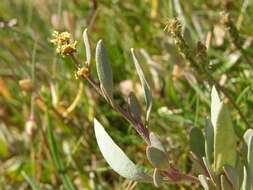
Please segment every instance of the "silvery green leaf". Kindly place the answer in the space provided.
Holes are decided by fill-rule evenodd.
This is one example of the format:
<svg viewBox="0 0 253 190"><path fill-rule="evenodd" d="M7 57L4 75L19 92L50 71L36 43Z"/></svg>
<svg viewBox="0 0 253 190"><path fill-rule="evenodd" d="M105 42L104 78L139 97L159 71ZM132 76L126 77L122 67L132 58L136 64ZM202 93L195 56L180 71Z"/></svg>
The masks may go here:
<svg viewBox="0 0 253 190"><path fill-rule="evenodd" d="M83 39L85 47L86 53L86 62L88 67L90 66L91 58L91 51L88 35L87 29L88 30L87 28L86 28L83 33Z"/></svg>
<svg viewBox="0 0 253 190"><path fill-rule="evenodd" d="M129 96L129 105L131 113L133 116L137 121L141 121L141 115L142 113L140 105L134 93L132 91Z"/></svg>
<svg viewBox="0 0 253 190"><path fill-rule="evenodd" d="M250 176L249 172L245 166L244 167L243 172L244 170L243 174L244 173L242 186L241 189L242 190L251 190L252 183L250 183L251 179L250 181Z"/></svg>
<svg viewBox="0 0 253 190"><path fill-rule="evenodd" d="M220 100L217 92L215 88L216 87L213 87L211 97L211 119L214 130L214 166L215 172L219 173L222 169L225 164L232 165L230 166L235 166L236 158L236 136L234 131L230 113L227 107L227 105L224 105Z"/></svg>
<svg viewBox="0 0 253 190"><path fill-rule="evenodd" d="M146 116L146 121L148 121L149 116L152 106L152 96L150 88L146 80L142 69L135 55L134 50L132 47L131 51L134 63L136 70L141 82L142 87L144 91L145 100L147 105Z"/></svg>
<svg viewBox="0 0 253 190"><path fill-rule="evenodd" d="M152 146L164 152L165 152L165 150L161 142L157 136L152 132L151 132L149 137L151 142L151 146Z"/></svg>
<svg viewBox="0 0 253 190"><path fill-rule="evenodd" d="M163 180L163 176L162 176L160 171L156 168L154 169L153 178L153 182L156 187L160 187L161 184Z"/></svg>
<svg viewBox="0 0 253 190"><path fill-rule="evenodd" d="M103 156L107 162L115 172L116 172L123 177L128 178L126 179L137 181L148 182L152 181L152 178L140 170L126 155L115 143L107 133L99 122L95 119L94 120L94 126L96 139L101 152Z"/></svg>
<svg viewBox="0 0 253 190"><path fill-rule="evenodd" d="M234 131L232 122L230 114L226 105L222 105L221 109L219 112L215 128L214 129L214 161L215 171L217 172L221 171L222 167L226 164L233 166L235 166L236 158L236 136Z"/></svg>
<svg viewBox="0 0 253 190"><path fill-rule="evenodd" d="M243 137L246 144L247 146L249 142L251 136L253 136L253 129L248 129L244 134L244 136Z"/></svg>
<svg viewBox="0 0 253 190"><path fill-rule="evenodd" d="M113 80L112 71L107 52L103 44L102 40L99 40L96 47L96 64L98 77L101 84L101 87L107 97L108 98L113 99Z"/></svg>
<svg viewBox="0 0 253 190"><path fill-rule="evenodd" d="M206 168L204 167L202 162L201 161L194 153L190 151L190 154L189 155L192 162L192 171L193 173L197 173L201 174L199 173L204 173L206 172Z"/></svg>
<svg viewBox="0 0 253 190"><path fill-rule="evenodd" d="M191 151L199 158L201 159L204 155L205 157L205 140L203 135L200 129L196 127L195 127L191 129L190 134L190 141L189 143Z"/></svg>
<svg viewBox="0 0 253 190"><path fill-rule="evenodd" d="M198 178L201 184L204 189L205 190L209 190L209 187L207 177L203 175L199 175Z"/></svg>
<svg viewBox="0 0 253 190"><path fill-rule="evenodd" d="M239 186L239 176L237 175L237 171L232 166L226 165L224 167L224 171L226 176L230 182L233 186L233 187L235 190L239 190L240 189Z"/></svg>
<svg viewBox="0 0 253 190"><path fill-rule="evenodd" d="M253 186L253 131L252 129L248 129L244 134L244 140L246 145L247 151L247 163L246 170L247 170L246 174L243 175L247 175L247 178L244 178L244 183L245 181L244 185L246 186L250 186L248 185L251 184ZM252 190L253 188L252 186Z"/></svg>
<svg viewBox="0 0 253 190"><path fill-rule="evenodd" d="M214 128L216 127L216 123L219 112L221 108L222 102L221 102L217 91L215 87L215 86L212 87L211 96L211 121Z"/></svg>
<svg viewBox="0 0 253 190"><path fill-rule="evenodd" d="M253 136L251 136L248 143L248 150L247 157L248 165L248 169L249 171L252 184L253 186Z"/></svg>
<svg viewBox="0 0 253 190"><path fill-rule="evenodd" d="M146 153L148 159L152 165L156 168L165 170L165 169L169 167L169 163L167 154L164 152L156 148L151 146L147 146Z"/></svg>
<svg viewBox="0 0 253 190"><path fill-rule="evenodd" d="M229 183L224 175L221 175L221 189L224 190L229 190L233 189L231 185Z"/></svg>
<svg viewBox="0 0 253 190"><path fill-rule="evenodd" d="M206 158L207 157L203 157L202 159L207 172L208 172L208 173L210 177L212 182L215 184L215 176L213 172L209 162Z"/></svg>
<svg viewBox="0 0 253 190"><path fill-rule="evenodd" d="M211 120L206 120L205 131L205 150L206 156L210 164L211 162L212 164L213 159L214 147L214 130L212 125L210 121Z"/></svg>

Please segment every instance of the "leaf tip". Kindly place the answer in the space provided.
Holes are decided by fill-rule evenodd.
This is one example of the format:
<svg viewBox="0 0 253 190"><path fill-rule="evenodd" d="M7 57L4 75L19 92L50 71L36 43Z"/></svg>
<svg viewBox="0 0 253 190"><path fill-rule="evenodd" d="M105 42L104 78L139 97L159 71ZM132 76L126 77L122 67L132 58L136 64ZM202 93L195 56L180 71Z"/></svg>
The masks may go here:
<svg viewBox="0 0 253 190"><path fill-rule="evenodd" d="M83 36L87 36L88 32L88 28L85 28L83 32Z"/></svg>
<svg viewBox="0 0 253 190"><path fill-rule="evenodd" d="M213 86L211 91L211 95L212 99L218 100L220 103L220 100L219 95L215 86Z"/></svg>

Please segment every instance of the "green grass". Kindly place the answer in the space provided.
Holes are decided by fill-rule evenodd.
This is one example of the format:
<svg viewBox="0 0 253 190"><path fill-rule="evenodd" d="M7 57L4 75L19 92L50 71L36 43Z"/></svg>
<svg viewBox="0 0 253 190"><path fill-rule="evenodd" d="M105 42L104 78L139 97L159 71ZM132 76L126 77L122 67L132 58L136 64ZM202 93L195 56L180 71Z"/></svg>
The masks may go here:
<svg viewBox="0 0 253 190"><path fill-rule="evenodd" d="M246 59L253 60L252 31L253 3L244 4L248 1L216 1L192 0L187 1L171 0L152 0L158 2L157 15L151 19L151 0L147 1L138 0L114 1L104 0L98 1L98 8L93 11L92 1L76 0L71 1L57 0L1 0L0 5L0 22L6 26L0 27L0 189L75 189L106 189L126 189L127 182L109 168L98 149L94 136L93 125L93 117L98 118L113 138L133 161L151 168L145 156L145 144L131 126L96 94L94 90L85 82L77 105L68 117L63 117L63 110L70 106L77 95L81 81L74 78L75 69L71 59L58 57L50 41L52 30L69 31L78 42L77 58L85 63L85 52L81 34L89 22L89 35L92 46L92 75L96 78L94 59L95 45L99 39L103 39L108 51L113 70L115 89L115 97L118 102L122 102L122 93L119 86L120 82L129 79L135 84L139 83L129 49L133 46L137 51L154 94L150 125L151 130L160 135L169 152L171 161L185 172L190 172L191 168L188 151L189 147L187 142L189 131L194 125L202 129L210 111L210 86L205 79L200 81L194 80L203 74L198 72L180 55L169 35L164 29L168 18L179 15L185 27L185 39L194 49L198 40L205 44L208 33L212 35L210 46L207 52L210 59L210 64L206 65L210 70L213 77L218 81L226 79L224 84L246 118L252 128L252 113L253 97L252 92L253 88L252 69ZM231 15L232 20L237 26L243 41L250 43L241 56L239 51L233 46L227 31L220 22L219 12L226 9ZM231 104L232 117L236 132L240 137L247 127ZM34 92L24 92L19 85L19 80L28 78L34 81ZM26 124L33 109L36 125L32 136L28 135ZM160 189L197 189L186 184L174 185L164 184ZM152 68L140 51L142 47L154 62L156 77L150 72ZM152 185L137 184L134 189L155 189ZM17 24L11 27L7 26L13 19L17 19ZM144 100L141 94L137 93L142 102L144 107ZM52 98L55 92L57 98ZM178 71L175 76L175 67ZM239 58L234 60L239 53Z"/></svg>

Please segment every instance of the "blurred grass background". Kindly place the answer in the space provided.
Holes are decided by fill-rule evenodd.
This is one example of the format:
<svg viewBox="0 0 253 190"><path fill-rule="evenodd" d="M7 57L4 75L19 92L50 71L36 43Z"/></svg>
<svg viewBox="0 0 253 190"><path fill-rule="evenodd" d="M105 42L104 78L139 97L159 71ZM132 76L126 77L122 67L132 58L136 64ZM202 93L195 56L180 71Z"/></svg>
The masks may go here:
<svg viewBox="0 0 253 190"><path fill-rule="evenodd" d="M115 0L0 0L0 7L0 190L25 189L64 189L70 180L77 189L156 189L150 185L132 183L120 177L107 166L98 149L93 133L93 117L99 118L110 134L131 159L140 164L150 167L145 155L145 144L129 124L109 107L87 84L75 79L75 69L71 59L57 56L50 41L51 33L55 30L70 32L78 42L77 58L85 63L85 53L82 38L82 31L88 26L94 59L94 51L97 40L103 39L108 50L114 76L116 101L120 102L133 89L144 104L139 82L130 54L130 47L137 49L139 57L153 91L154 103L151 115L150 128L160 135L169 152L171 162L177 165L183 171L190 172L192 168L188 153L188 133L192 126L203 127L210 112L210 87L206 81L197 81L196 76L200 75L181 57L165 29L167 19L177 15L183 24L184 38L194 49L198 40L207 45L210 64L205 66L210 69L213 76L221 85L226 87L247 119L248 123L252 126L253 84L252 76L253 40L252 32L253 2L249 0L240 1L226 0L127 0L123 1ZM233 22L239 31L244 44L246 53L237 49L230 40L227 29L221 23L220 12L225 10L230 13ZM231 110L237 134L241 136L246 127L235 109L231 105ZM199 189L186 184L172 185L166 184L159 189ZM95 67L93 63L92 73L95 78ZM60 160L60 166L56 163Z"/></svg>

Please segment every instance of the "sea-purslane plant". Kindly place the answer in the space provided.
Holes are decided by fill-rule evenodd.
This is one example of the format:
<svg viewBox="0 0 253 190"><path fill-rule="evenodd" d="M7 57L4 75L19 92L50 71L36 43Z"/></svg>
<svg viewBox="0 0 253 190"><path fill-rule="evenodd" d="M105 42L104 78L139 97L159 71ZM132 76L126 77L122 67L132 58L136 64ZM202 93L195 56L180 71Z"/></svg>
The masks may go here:
<svg viewBox="0 0 253 190"><path fill-rule="evenodd" d="M190 134L189 141L191 152L189 153L192 160L198 171L192 174L186 174L178 170L176 166L172 165L169 159L168 152L157 135L149 130L149 118L152 106L152 93L138 60L135 54L135 50L131 48L131 52L136 71L140 80L146 104L145 113L140 107L140 103L134 92L130 93L124 107L118 105L114 99L113 75L106 49L102 40L99 40L96 46L95 58L98 82L92 77L90 72L92 55L87 30L82 33L86 51L86 60L85 64L81 64L75 56L76 46L76 41L72 40L70 35L64 31L64 33L54 32L52 43L57 46L57 52L65 56L70 56L75 64L77 70L76 75L78 78L87 80L99 95L100 94L111 107L129 122L146 143L146 156L153 168L152 172L133 163L119 146L115 143L102 126L98 119L94 119L94 129L97 142L100 150L103 156L112 169L121 176L130 180L146 183L151 183L158 187L163 183L185 183L183 182L198 184L202 185L205 190L213 189L228 190L232 189L237 190L251 190L253 187L253 130L249 129L245 132L242 141L236 136L227 103L220 100L218 93L214 85L211 94L211 115L209 120L207 117L204 133L197 127L192 128ZM179 34L181 29L174 27L177 42L182 51L188 51L186 44L179 44L183 42ZM190 60L191 54L190 51L186 55Z"/></svg>

